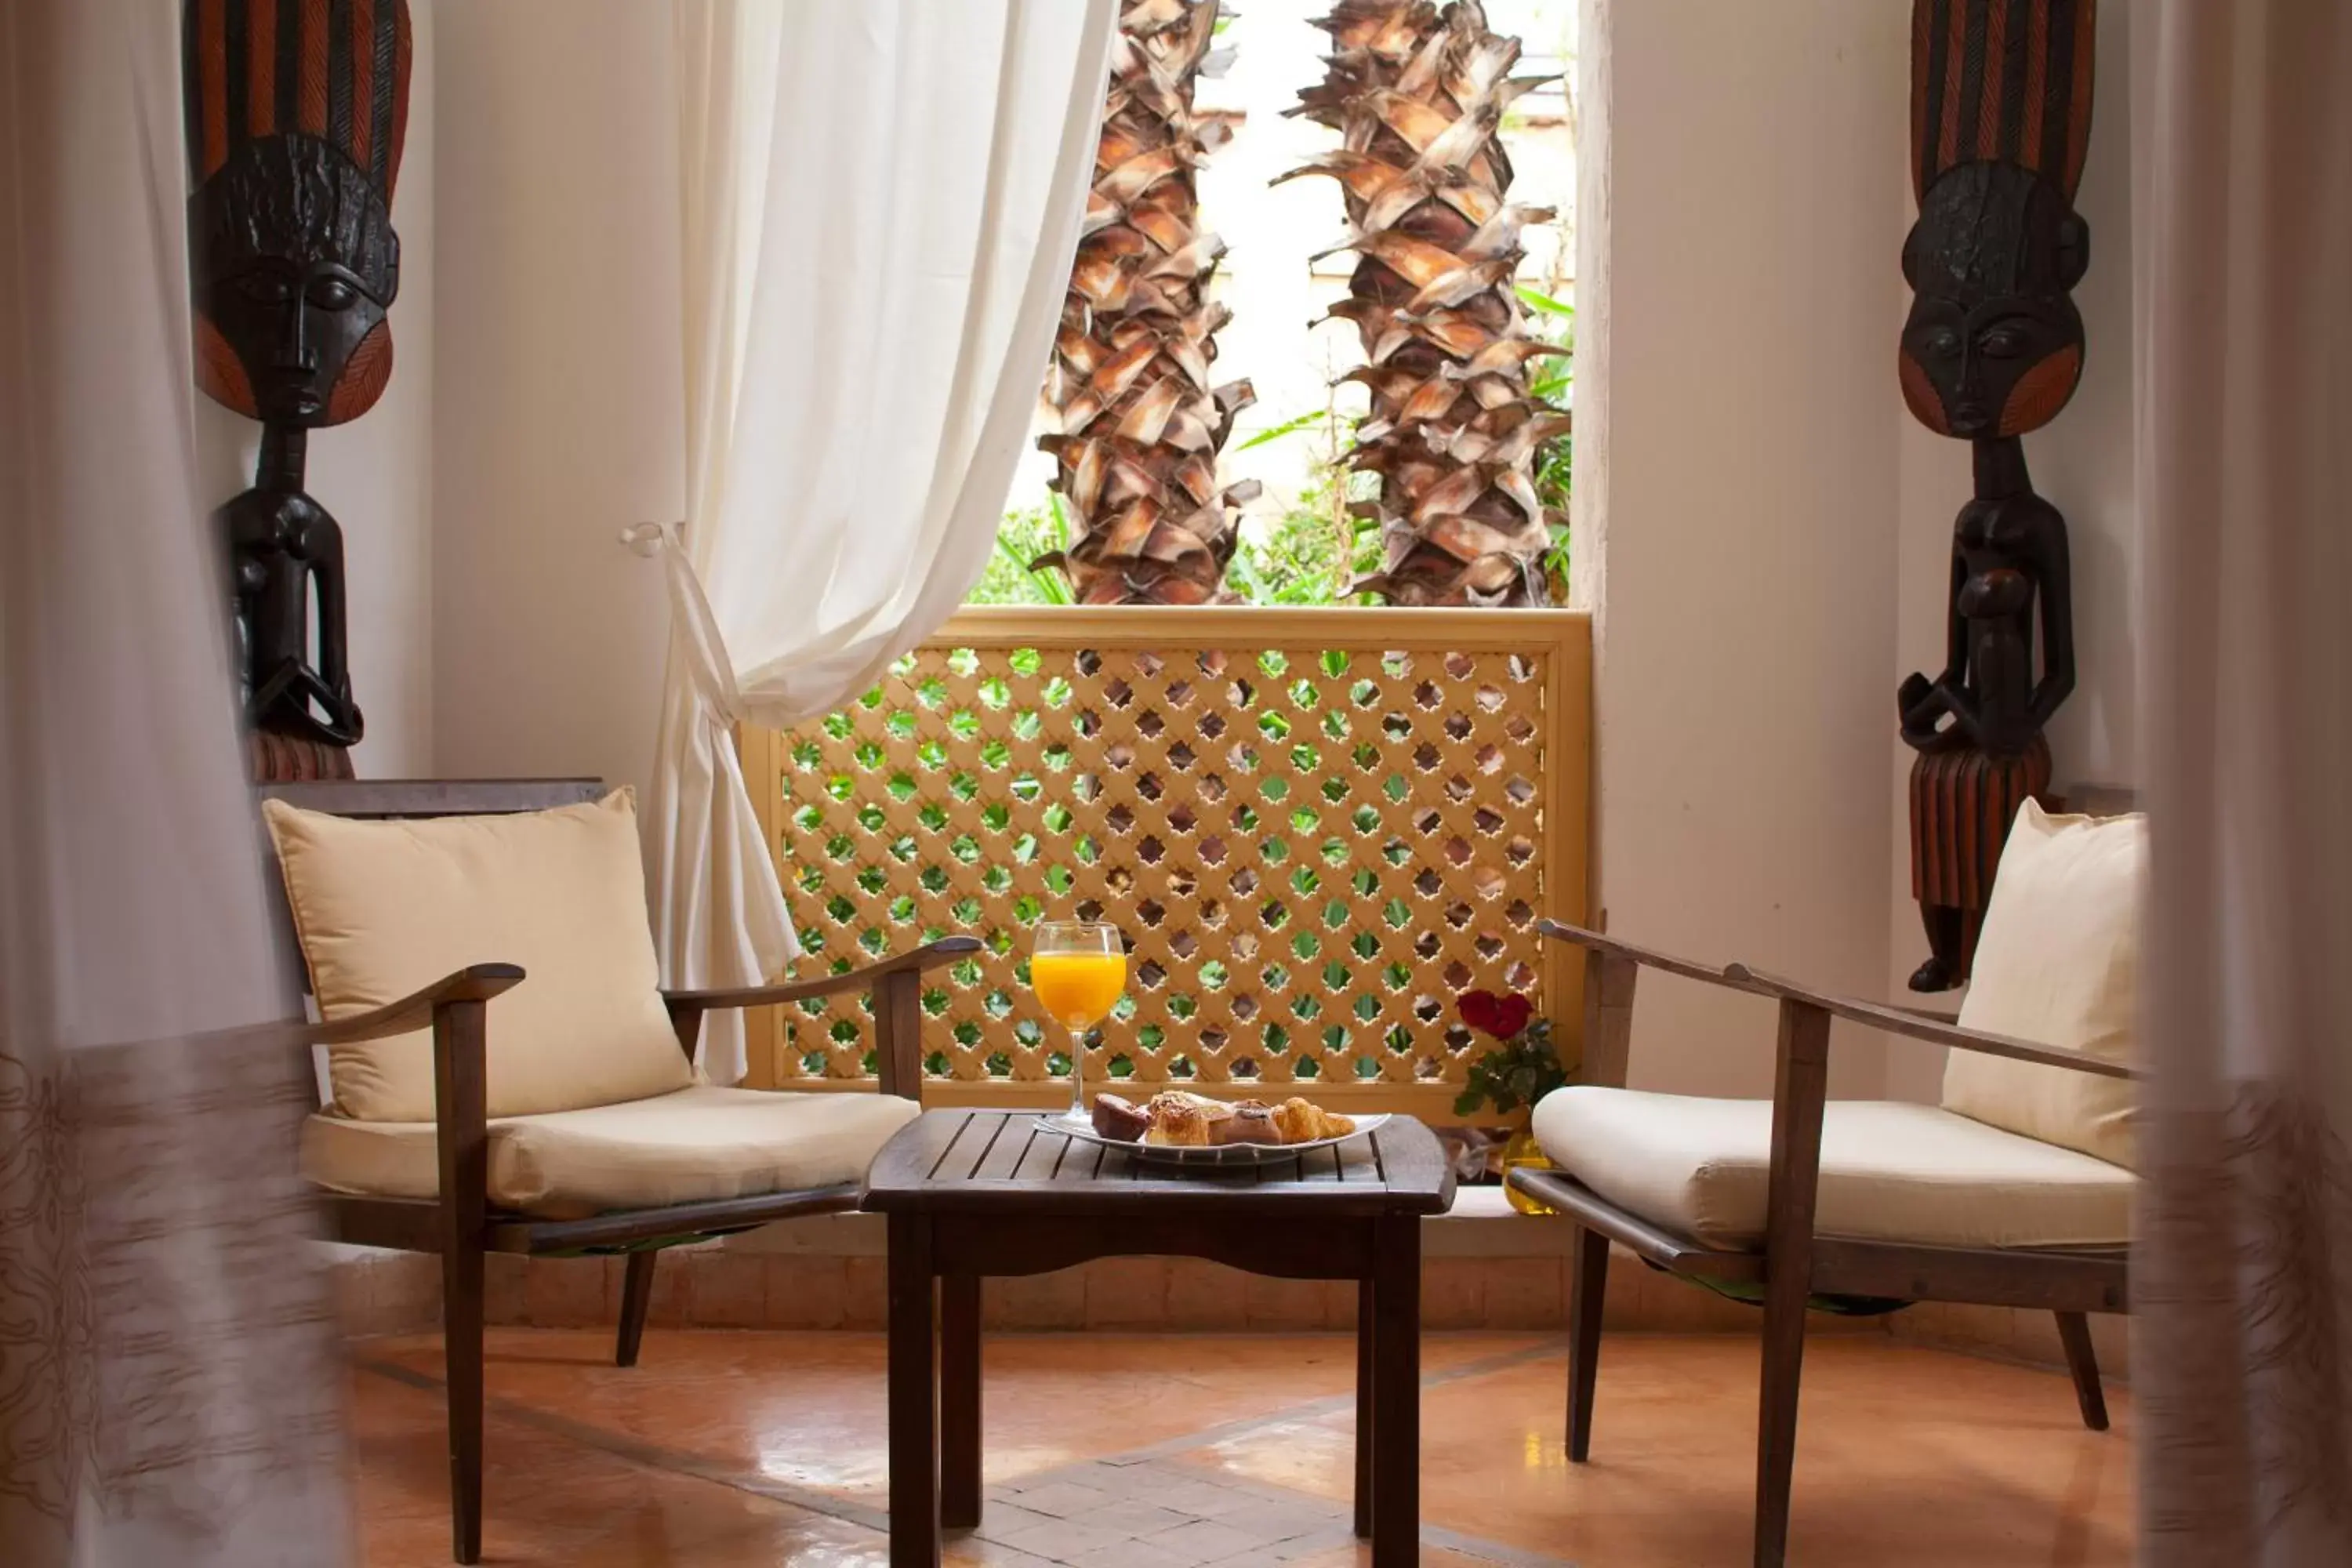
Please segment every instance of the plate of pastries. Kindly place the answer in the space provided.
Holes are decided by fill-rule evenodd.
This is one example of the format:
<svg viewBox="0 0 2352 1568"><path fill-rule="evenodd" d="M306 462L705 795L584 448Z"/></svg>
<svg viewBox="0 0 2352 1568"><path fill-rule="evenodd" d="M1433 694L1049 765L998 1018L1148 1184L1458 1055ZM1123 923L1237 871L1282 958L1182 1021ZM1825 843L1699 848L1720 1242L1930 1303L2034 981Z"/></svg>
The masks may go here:
<svg viewBox="0 0 2352 1568"><path fill-rule="evenodd" d="M1064 1118L1060 1129L1083 1141L1132 1149L1140 1157L1171 1163L1235 1164L1261 1163L1366 1135L1388 1119L1384 1113L1351 1117L1333 1114L1297 1096L1273 1104L1260 1100L1219 1100L1178 1090L1165 1090L1139 1102L1109 1092L1096 1094L1087 1123Z"/></svg>

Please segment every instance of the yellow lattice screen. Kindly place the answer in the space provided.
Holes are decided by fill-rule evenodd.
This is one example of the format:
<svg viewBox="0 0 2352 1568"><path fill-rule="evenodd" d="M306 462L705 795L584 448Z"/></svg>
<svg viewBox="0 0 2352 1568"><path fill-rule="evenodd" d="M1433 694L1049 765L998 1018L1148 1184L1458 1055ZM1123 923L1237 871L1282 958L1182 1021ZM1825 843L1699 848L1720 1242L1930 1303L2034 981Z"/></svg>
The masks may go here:
<svg viewBox="0 0 2352 1568"><path fill-rule="evenodd" d="M1475 1041L1454 1019L1451 998L1466 987L1521 990L1559 1023L1564 1053L1577 1046L1578 972L1533 933L1538 914L1580 921L1585 913L1590 647L1587 618L1563 611L1152 609L967 611L846 710L786 734L746 732L745 759L812 966L841 968L947 933L981 937L986 955L933 978L923 998L930 1100L1049 1104L1066 1091L1066 1037L1045 1020L1026 990L1027 928L1050 915L1110 919L1131 941L1129 995L1088 1048L1087 1077L1238 1092L1297 1082L1324 1101L1447 1116ZM753 1031L776 1083L814 1088L869 1079L872 1027L857 999L780 1009Z"/></svg>

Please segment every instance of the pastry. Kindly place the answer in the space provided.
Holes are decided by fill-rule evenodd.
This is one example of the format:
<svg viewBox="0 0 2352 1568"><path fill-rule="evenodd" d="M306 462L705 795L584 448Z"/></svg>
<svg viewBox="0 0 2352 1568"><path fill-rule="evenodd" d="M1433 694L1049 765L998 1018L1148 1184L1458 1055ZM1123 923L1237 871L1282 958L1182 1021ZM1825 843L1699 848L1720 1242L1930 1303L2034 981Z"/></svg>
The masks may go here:
<svg viewBox="0 0 2352 1568"><path fill-rule="evenodd" d="M1356 1130L1352 1119L1328 1113L1299 1097L1275 1107L1255 1099L1226 1103L1181 1090L1163 1090L1140 1106L1109 1092L1096 1095L1091 1118L1096 1132L1109 1140L1169 1147L1203 1147L1242 1145L1282 1146L1347 1136Z"/></svg>
<svg viewBox="0 0 2352 1568"><path fill-rule="evenodd" d="M1300 1143L1346 1136L1354 1132L1356 1125L1351 1119L1326 1112L1302 1098L1294 1097L1274 1110L1272 1116L1280 1131L1280 1141L1286 1143Z"/></svg>
<svg viewBox="0 0 2352 1568"><path fill-rule="evenodd" d="M1151 1117L1147 1110L1118 1096L1101 1092L1095 1099L1092 1113L1092 1123L1096 1131L1103 1137L1125 1142L1140 1141L1151 1126Z"/></svg>
<svg viewBox="0 0 2352 1568"><path fill-rule="evenodd" d="M1211 1142L1219 1144L1281 1144L1284 1140L1271 1107L1255 1100L1234 1102L1230 1108L1232 1114L1211 1127Z"/></svg>
<svg viewBox="0 0 2352 1568"><path fill-rule="evenodd" d="M1178 1091L1165 1091L1154 1096L1148 1105L1151 1126L1142 1141L1154 1145L1189 1147L1207 1146L1213 1142L1213 1125L1231 1119L1234 1111L1225 1105Z"/></svg>

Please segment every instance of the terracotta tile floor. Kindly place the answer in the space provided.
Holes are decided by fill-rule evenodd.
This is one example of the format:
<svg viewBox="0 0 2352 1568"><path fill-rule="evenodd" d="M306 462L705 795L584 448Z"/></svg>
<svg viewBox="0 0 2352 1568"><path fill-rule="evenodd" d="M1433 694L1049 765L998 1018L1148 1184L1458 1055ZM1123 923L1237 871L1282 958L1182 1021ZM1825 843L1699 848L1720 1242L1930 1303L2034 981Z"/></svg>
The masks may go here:
<svg viewBox="0 0 2352 1568"><path fill-rule="evenodd" d="M886 1564L883 1347L877 1335L650 1331L640 1368L613 1368L608 1334L593 1331L492 1330L486 1561L594 1568ZM1349 1337L994 1336L986 1346L986 1447L991 1521L950 1551L950 1563L995 1568L1159 1568L1162 1564L1280 1563L1329 1568L1363 1560L1347 1538L1354 1359ZM1553 1338L1439 1333L1424 1345L1423 1563L1683 1568L1747 1562L1756 1378L1754 1342L1736 1337L1614 1335L1604 1343L1593 1464L1570 1470L1560 1449L1563 1357ZM2132 1560L2130 1396L2111 1390L2115 1432L2084 1432L2063 1377L1864 1336L1818 1338L1810 1344L1790 1555L1808 1568L2089 1568ZM422 1568L448 1561L437 1342L419 1338L370 1342L358 1348L352 1415L369 1568Z"/></svg>

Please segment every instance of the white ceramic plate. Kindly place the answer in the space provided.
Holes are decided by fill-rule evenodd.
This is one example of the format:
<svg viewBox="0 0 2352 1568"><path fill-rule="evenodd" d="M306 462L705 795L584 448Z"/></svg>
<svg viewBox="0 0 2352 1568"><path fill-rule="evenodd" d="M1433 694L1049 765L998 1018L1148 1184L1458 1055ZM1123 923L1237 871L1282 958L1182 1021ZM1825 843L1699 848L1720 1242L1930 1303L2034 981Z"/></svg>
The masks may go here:
<svg viewBox="0 0 2352 1568"><path fill-rule="evenodd" d="M1046 1125L1073 1138L1107 1148L1129 1152L1144 1163L1178 1166L1237 1167L1268 1164L1317 1150L1331 1148L1367 1136L1389 1119L1388 1113L1354 1115L1355 1131L1344 1136L1288 1144L1238 1143L1206 1146L1171 1146L1124 1142L1102 1136L1088 1121L1076 1120L1066 1111L1047 1119Z"/></svg>

